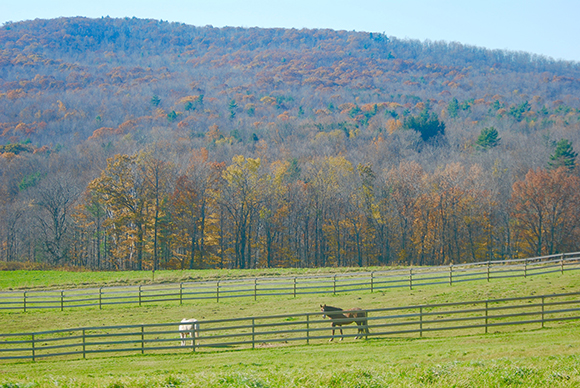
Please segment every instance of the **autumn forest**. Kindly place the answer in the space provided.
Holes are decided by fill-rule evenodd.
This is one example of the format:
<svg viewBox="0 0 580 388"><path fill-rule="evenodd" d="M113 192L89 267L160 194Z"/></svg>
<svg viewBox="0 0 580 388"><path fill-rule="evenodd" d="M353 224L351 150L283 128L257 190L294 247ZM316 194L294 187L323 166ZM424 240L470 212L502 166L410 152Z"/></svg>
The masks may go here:
<svg viewBox="0 0 580 388"><path fill-rule="evenodd" d="M487 49L448 42L404 40L382 33L325 30L198 27L156 20L65 18L8 23L0 27L0 261L99 269L150 269L429 265L497 260L580 251L580 177L575 149L580 142L580 64L526 53Z"/></svg>

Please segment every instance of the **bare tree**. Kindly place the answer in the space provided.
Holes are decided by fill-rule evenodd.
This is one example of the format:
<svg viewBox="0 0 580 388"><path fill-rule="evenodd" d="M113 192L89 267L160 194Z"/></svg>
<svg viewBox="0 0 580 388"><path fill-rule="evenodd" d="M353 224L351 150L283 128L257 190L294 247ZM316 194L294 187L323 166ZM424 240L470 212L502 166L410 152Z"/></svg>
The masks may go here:
<svg viewBox="0 0 580 388"><path fill-rule="evenodd" d="M60 172L44 178L32 194L32 199L31 203L35 212L34 216L38 233L38 237L44 252L52 264L61 265L66 263L69 258L68 254L71 242L70 229L70 216L75 202L79 196L81 191L77 183L72 174L65 172Z"/></svg>

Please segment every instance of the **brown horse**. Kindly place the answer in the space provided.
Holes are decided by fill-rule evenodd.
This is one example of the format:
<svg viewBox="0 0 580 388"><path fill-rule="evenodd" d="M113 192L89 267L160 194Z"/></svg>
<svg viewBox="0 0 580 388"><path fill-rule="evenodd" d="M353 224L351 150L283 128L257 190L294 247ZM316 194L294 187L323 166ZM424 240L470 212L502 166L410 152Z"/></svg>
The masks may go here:
<svg viewBox="0 0 580 388"><path fill-rule="evenodd" d="M329 341L334 340L335 331L335 327L338 326L340 331L342 342L343 336L342 326L350 324L354 322L358 325L358 331L355 339L366 337L369 333L367 316L366 312L359 308L354 308L346 310L324 304L320 306L323 313L323 318L329 317L332 321L332 337Z"/></svg>

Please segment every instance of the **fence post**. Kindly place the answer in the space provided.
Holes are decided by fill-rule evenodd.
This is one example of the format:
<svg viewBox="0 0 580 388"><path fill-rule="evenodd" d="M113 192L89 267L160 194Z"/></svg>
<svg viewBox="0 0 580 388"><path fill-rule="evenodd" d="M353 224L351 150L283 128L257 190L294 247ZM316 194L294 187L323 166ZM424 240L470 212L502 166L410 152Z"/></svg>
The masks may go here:
<svg viewBox="0 0 580 388"><path fill-rule="evenodd" d="M216 297L218 303L219 301L219 294L220 284L220 280L217 280L216 289Z"/></svg>
<svg viewBox="0 0 580 388"><path fill-rule="evenodd" d="M252 347L254 350L255 346L255 320L256 319L252 318Z"/></svg>
<svg viewBox="0 0 580 388"><path fill-rule="evenodd" d="M294 286L293 284L294 290L293 290L294 292L294 298L296 298L297 281L297 280L296 276L295 278L294 276Z"/></svg>
<svg viewBox="0 0 580 388"><path fill-rule="evenodd" d="M334 275L333 278L333 294L336 294L336 275Z"/></svg>
<svg viewBox="0 0 580 388"><path fill-rule="evenodd" d="M27 298L26 300L27 296L27 292L25 291L24 290L23 297L23 311L26 312L26 308L27 308L26 304Z"/></svg>
<svg viewBox="0 0 580 388"><path fill-rule="evenodd" d="M487 280L489 283L490 279L490 261L488 261L487 264Z"/></svg>
<svg viewBox="0 0 580 388"><path fill-rule="evenodd" d="M412 268L410 268L409 271L409 285L411 291L412 289Z"/></svg>
<svg viewBox="0 0 580 388"><path fill-rule="evenodd" d="M141 354L144 354L144 345L145 344L144 337L144 325L141 325Z"/></svg>
<svg viewBox="0 0 580 388"><path fill-rule="evenodd" d="M565 273L564 272L564 258L565 254L563 253L562 252L561 259L561 274Z"/></svg>
<svg viewBox="0 0 580 388"><path fill-rule="evenodd" d="M526 258L524 262L524 278L527 278L527 266L528 258Z"/></svg>
<svg viewBox="0 0 580 388"><path fill-rule="evenodd" d="M542 306L541 304L542 313L541 318L542 322L542 328L544 328L544 323L545 317L544 313L545 305L545 297L542 296Z"/></svg>
<svg viewBox="0 0 580 388"><path fill-rule="evenodd" d="M86 359L86 344L85 333L85 329L82 329L82 339L83 355L83 359Z"/></svg>
<svg viewBox="0 0 580 388"><path fill-rule="evenodd" d="M371 271L371 283L370 281L371 289L371 293L373 293L374 289L374 271Z"/></svg>
<svg viewBox="0 0 580 388"><path fill-rule="evenodd" d="M32 344L32 357L33 363L35 360L35 337L34 332L31 336Z"/></svg>
<svg viewBox="0 0 580 388"><path fill-rule="evenodd" d="M420 307L420 337L424 336L423 335L423 307Z"/></svg>
<svg viewBox="0 0 580 388"><path fill-rule="evenodd" d="M139 285L139 305L141 308L142 298L142 287L143 286Z"/></svg>
<svg viewBox="0 0 580 388"><path fill-rule="evenodd" d="M449 272L449 276L450 286L452 286L453 282L453 263L450 263Z"/></svg>
<svg viewBox="0 0 580 388"><path fill-rule="evenodd" d="M64 305L64 292L65 291L61 290L61 298L60 300L61 304L60 302L61 306L61 311L63 311Z"/></svg>
<svg viewBox="0 0 580 388"><path fill-rule="evenodd" d="M307 346L309 343L310 332L309 327L309 314L307 314L306 317L306 334Z"/></svg>
<svg viewBox="0 0 580 388"><path fill-rule="evenodd" d="M180 305L184 304L183 303L183 284L181 281L180 286Z"/></svg>
<svg viewBox="0 0 580 388"><path fill-rule="evenodd" d="M257 298L257 278L255 278L254 283L254 299L256 302Z"/></svg>
<svg viewBox="0 0 580 388"><path fill-rule="evenodd" d="M485 332L487 335L488 331L488 301L486 301L485 304Z"/></svg>
<svg viewBox="0 0 580 388"><path fill-rule="evenodd" d="M102 307L102 287L100 287L99 290L99 308L101 311Z"/></svg>

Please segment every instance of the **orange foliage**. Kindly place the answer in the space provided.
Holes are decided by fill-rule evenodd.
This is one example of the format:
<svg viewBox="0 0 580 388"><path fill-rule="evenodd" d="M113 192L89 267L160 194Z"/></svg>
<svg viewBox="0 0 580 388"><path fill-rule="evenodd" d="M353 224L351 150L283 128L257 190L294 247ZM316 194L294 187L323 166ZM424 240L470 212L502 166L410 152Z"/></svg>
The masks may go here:
<svg viewBox="0 0 580 388"><path fill-rule="evenodd" d="M580 236L580 178L575 175L571 175L565 167L550 171L542 169L530 170L523 181L516 181L513 186L512 202L514 206L513 215L517 222L516 226L523 241L523 247L526 254L539 256L562 252L571 248L567 245Z"/></svg>

